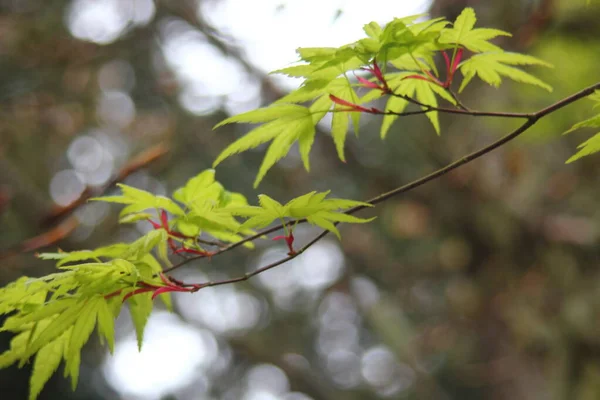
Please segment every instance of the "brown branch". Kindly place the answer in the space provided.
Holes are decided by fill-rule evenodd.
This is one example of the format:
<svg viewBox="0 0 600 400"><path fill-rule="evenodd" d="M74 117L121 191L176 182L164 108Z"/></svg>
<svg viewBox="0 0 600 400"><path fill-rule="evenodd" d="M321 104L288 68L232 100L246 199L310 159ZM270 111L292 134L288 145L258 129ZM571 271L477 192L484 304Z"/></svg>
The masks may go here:
<svg viewBox="0 0 600 400"><path fill-rule="evenodd" d="M144 151L130 161L105 185L97 189L87 187L79 197L68 205L62 207L58 207L53 210L43 222L43 225L48 226L53 224L71 214L88 200L93 197L100 196L133 173L145 167L168 153L169 149L165 143L160 143Z"/></svg>
<svg viewBox="0 0 600 400"><path fill-rule="evenodd" d="M8 258L20 253L34 251L54 244L68 236L79 224L78 219L71 215L74 211L84 204L89 198L96 196L100 196L133 173L162 157L169 151L168 147L164 144L158 144L148 149L132 159L106 184L98 189L87 188L78 199L66 206L58 208L49 215L44 222L44 226L50 226L46 231L40 234L16 244L4 250L0 251L0 259Z"/></svg>
<svg viewBox="0 0 600 400"><path fill-rule="evenodd" d="M236 45L235 39L230 37L224 37L223 33L209 23L198 11L196 2L192 1L184 1L160 0L160 4L173 15L185 21L204 35L209 43L217 49L223 54L231 57L239 63L249 75L255 78L259 81L264 92L270 97L278 98L283 97L284 93L267 74L255 66L244 56L240 46Z"/></svg>
<svg viewBox="0 0 600 400"><path fill-rule="evenodd" d="M254 276L276 267L297 257L313 245L319 241L325 236L327 235L328 231L322 231L320 234L296 252L282 259L257 269L256 270L238 277L224 280L201 283L202 286L217 286L239 282L245 281ZM192 259L185 260L186 261L165 270L163 273L167 273L179 267Z"/></svg>
<svg viewBox="0 0 600 400"><path fill-rule="evenodd" d="M470 112L471 110L462 103L454 91L448 87L447 89L446 87L447 92L449 93L456 103L459 108L465 111Z"/></svg>
<svg viewBox="0 0 600 400"><path fill-rule="evenodd" d="M79 220L75 216L71 216L47 231L41 234L23 241L1 252L0 253L0 260L11 257L20 253L34 251L43 247L49 246L63 239L72 233L76 229L79 224Z"/></svg>
<svg viewBox="0 0 600 400"><path fill-rule="evenodd" d="M366 201L370 205L375 205L395 196L412 190L444 175L457 168L483 156L514 139L530 128L540 119L566 106L591 94L596 90L600 89L600 82L599 82L534 113L528 114L519 114L523 117L527 115L527 120L518 128L496 141L478 150L459 159L454 162L423 177ZM296 257L327 235L328 231L324 230L295 254L291 255L239 277L212 282L204 283L205 286L215 286L245 281L252 277L289 261ZM243 244L284 228L284 227L307 222L307 219L298 219L266 229L225 247L212 255L213 257ZM189 258L165 270L165 273L175 270L191 261L206 257L198 256ZM346 214L353 214L367 208L367 205L361 205L345 211Z"/></svg>
<svg viewBox="0 0 600 400"><path fill-rule="evenodd" d="M538 113L522 113L500 112L493 112L470 110L465 107L462 103L458 102L460 109L432 106L421 102L411 97L402 94L390 93L393 96L401 98L424 108L423 112L429 112L436 111L449 114L455 114L472 116L477 117L498 117L507 118L528 119L533 117ZM402 113L390 113L401 117ZM407 116L411 114L403 114Z"/></svg>

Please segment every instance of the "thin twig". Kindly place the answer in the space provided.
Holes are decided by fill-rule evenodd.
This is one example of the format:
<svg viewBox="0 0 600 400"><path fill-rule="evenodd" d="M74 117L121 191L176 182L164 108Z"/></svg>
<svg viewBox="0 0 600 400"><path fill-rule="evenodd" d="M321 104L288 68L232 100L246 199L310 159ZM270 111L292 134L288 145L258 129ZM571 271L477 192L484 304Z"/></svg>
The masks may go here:
<svg viewBox="0 0 600 400"><path fill-rule="evenodd" d="M523 113L501 112L496 112L480 111L465 109L464 104L460 109L432 106L421 102L411 97L404 95L395 93L391 93L392 96L401 98L409 102L425 108L424 111L427 112L436 111L444 113L466 115L477 117L491 117L514 118L528 119L534 116L537 113Z"/></svg>
<svg viewBox="0 0 600 400"><path fill-rule="evenodd" d="M454 91L448 87L449 88L446 88L447 91L454 100L459 108L460 108L465 111L470 112L472 111L462 103Z"/></svg>
<svg viewBox="0 0 600 400"><path fill-rule="evenodd" d="M295 253L277 261L257 269L251 272L235 278L228 279L203 283L200 285L209 286L217 286L239 282L245 281L254 276L276 267L297 257L328 234L329 232L325 230L304 246Z"/></svg>
<svg viewBox="0 0 600 400"><path fill-rule="evenodd" d="M225 243L217 241L213 241L197 238L196 241L203 244L216 247L223 248L227 246Z"/></svg>

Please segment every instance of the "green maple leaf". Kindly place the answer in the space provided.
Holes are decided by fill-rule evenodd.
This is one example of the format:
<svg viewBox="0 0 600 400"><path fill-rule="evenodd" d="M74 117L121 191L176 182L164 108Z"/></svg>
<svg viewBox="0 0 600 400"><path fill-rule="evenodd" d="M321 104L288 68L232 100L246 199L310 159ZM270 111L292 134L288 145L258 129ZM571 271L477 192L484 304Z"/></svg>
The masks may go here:
<svg viewBox="0 0 600 400"><path fill-rule="evenodd" d="M438 96L455 105L455 100L440 86L428 81L417 79L405 79L408 77L415 74L404 72L386 75L389 85L395 93L409 97L416 98L419 102L432 107L438 107ZM390 96L385 107L385 112L390 112L399 113L403 112L410 102L404 98L396 96ZM392 124L399 116L392 114L388 114L383 117L380 133L382 139L385 138ZM438 111L430 111L426 115L438 135L440 134L440 128L438 115ZM420 108L426 109L425 105Z"/></svg>
<svg viewBox="0 0 600 400"><path fill-rule="evenodd" d="M567 163L570 163L583 157L589 155L600 152L600 133L598 133L592 137L578 146L579 151L574 155L567 160Z"/></svg>
<svg viewBox="0 0 600 400"><path fill-rule="evenodd" d="M77 386L82 349L97 324L99 334L107 341L111 352L114 347L114 321L119 312L123 295L135 289L139 278L159 284L154 274L163 268L147 253L137 264L123 259L116 259L106 262L96 262L58 266L62 271L39 278L24 277L0 289L0 313L10 312L14 313L4 320L1 331L10 331L18 333L11 342L11 348L0 355L0 368L18 362L21 367L35 354L31 379L29 400L34 400L64 358L65 364L65 377L70 377L72 388ZM123 251L121 247L107 246L94 251L80 252L76 254L62 253L51 254L47 256L60 262L72 256L72 260L94 258L93 253L111 255ZM133 307L132 314L139 337L152 306L151 299L147 305L142 300ZM139 242L141 247L150 246L154 239L146 237Z"/></svg>
<svg viewBox="0 0 600 400"><path fill-rule="evenodd" d="M39 350L36 355L30 380L30 387L29 400L35 400L48 380L57 369L62 359L65 346L69 338L69 333L64 333L61 337L47 344Z"/></svg>
<svg viewBox="0 0 600 400"><path fill-rule="evenodd" d="M344 112L334 112L332 118L331 132L334 142L338 156L341 161L346 162L345 157L344 150L347 133L349 126L349 118L348 113ZM340 107L336 105L336 110L339 110Z"/></svg>
<svg viewBox="0 0 600 400"><path fill-rule="evenodd" d="M287 105L275 105L269 108L252 111L229 118L220 123L216 127L233 122L261 122L270 121L254 129L224 149L213 163L213 167L232 155L256 147L265 142L272 141L266 153L253 186L257 187L268 171L274 164L288 153L294 142L299 141L301 150L301 154L305 169L309 169L308 153L314 139L315 130L312 113L309 108L293 104Z"/></svg>
<svg viewBox="0 0 600 400"><path fill-rule="evenodd" d="M97 318L98 334L105 338L108 344L109 351L112 354L114 350L114 341L115 331L114 322L116 317L113 312L106 299L103 298L101 302L98 305L97 314ZM115 298L111 301L115 302L119 302L121 299Z"/></svg>
<svg viewBox="0 0 600 400"><path fill-rule="evenodd" d="M91 200L123 204L129 205L121 211L120 216L123 217L129 214L134 214L149 209L163 209L175 215L183 215L184 213L180 206L167 197L155 195L146 191L122 184L116 184L122 190L122 195L118 196L108 196L96 198L92 198Z"/></svg>
<svg viewBox="0 0 600 400"><path fill-rule="evenodd" d="M600 90L595 90L594 93L589 96L588 97L588 98L596 103L593 107L594 108L600 107Z"/></svg>
<svg viewBox="0 0 600 400"><path fill-rule="evenodd" d="M60 267L69 263L93 259L97 261L102 257L111 258L116 258L121 256L129 250L129 245L124 243L117 243L114 244L98 248L94 250L82 250L70 252L48 253L43 253L36 255L40 258L46 260L58 260L57 266Z"/></svg>
<svg viewBox="0 0 600 400"><path fill-rule="evenodd" d="M548 91L552 91L552 87L535 77L513 66L516 65L538 65L548 67L552 67L550 64L531 56L517 53L503 52L493 52L480 54L473 56L459 65L459 68L464 77L458 92L461 92L471 80L476 75L485 82L497 88L502 81L502 77L506 77L518 82L534 85L542 88Z"/></svg>
<svg viewBox="0 0 600 400"><path fill-rule="evenodd" d="M144 329L147 322L152 311L153 306L151 297L152 293L142 293L131 297L128 300L129 308L131 316L136 332L136 336L139 350L141 351L143 340ZM136 289L133 287L132 291Z"/></svg>
<svg viewBox="0 0 600 400"><path fill-rule="evenodd" d="M21 355L25 350L31 336L31 330L25 330L12 338L10 344L10 348L2 353L0 356L0 368L4 368L8 367L18 361Z"/></svg>
<svg viewBox="0 0 600 400"><path fill-rule="evenodd" d="M218 201L221 194L224 189L219 183L215 181L215 171L212 169L208 169L188 180L185 186L176 190L173 194L174 199L184 204L189 205L197 202L201 202L209 200Z"/></svg>
<svg viewBox="0 0 600 400"><path fill-rule="evenodd" d="M358 201L342 199L325 199L329 192L311 192L294 199L283 205L275 200L266 195L259 195L259 202L260 206L250 206L232 210L235 214L248 218L243 227L261 228L269 225L276 220L284 220L284 218L306 218L309 223L316 225L333 233L340 239L340 233L335 226L336 222L357 223L364 223L372 220L375 218L365 219L356 217L343 213L343 211L356 206L371 206L370 204Z"/></svg>
<svg viewBox="0 0 600 400"><path fill-rule="evenodd" d="M566 163L570 163L579 159L585 156L600 152L600 131L593 136L578 146L579 151L567 160ZM565 134L569 133L581 128L600 128L600 114L599 114L573 125ZM597 91L592 95L588 97L597 103L594 107L600 105L600 91Z"/></svg>
<svg viewBox="0 0 600 400"><path fill-rule="evenodd" d="M503 50L488 41L499 36L513 36L509 33L498 29L482 28L474 28L476 20L475 10L469 7L464 9L456 19L452 27L441 30L438 42L441 44L452 44L462 46L474 52L502 51Z"/></svg>

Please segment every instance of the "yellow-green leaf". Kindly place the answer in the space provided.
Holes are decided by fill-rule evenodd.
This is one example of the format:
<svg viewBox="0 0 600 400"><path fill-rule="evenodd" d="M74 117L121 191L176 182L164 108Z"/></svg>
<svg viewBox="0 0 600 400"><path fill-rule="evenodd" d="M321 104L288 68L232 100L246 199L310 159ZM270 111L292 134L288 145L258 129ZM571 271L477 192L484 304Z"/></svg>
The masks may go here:
<svg viewBox="0 0 600 400"><path fill-rule="evenodd" d="M97 310L97 315L98 333L106 339L110 353L112 354L114 350L114 340L115 330L114 323L115 317L106 300L102 297L102 301L99 302ZM117 297L116 301L120 300Z"/></svg>
<svg viewBox="0 0 600 400"><path fill-rule="evenodd" d="M141 293L132 296L128 300L129 307L131 316L136 332L138 348L141 351L145 326L152 311L152 304L151 293Z"/></svg>
<svg viewBox="0 0 600 400"><path fill-rule="evenodd" d="M39 350L36 355L30 379L30 385L29 400L35 400L39 395L42 389L52 375L57 369L62 359L65 345L67 343L68 333L64 333L61 337L47 344Z"/></svg>
<svg viewBox="0 0 600 400"><path fill-rule="evenodd" d="M574 155L567 160L566 163L570 163L579 159L585 156L600 152L600 133L598 133L592 137L578 146L579 151Z"/></svg>

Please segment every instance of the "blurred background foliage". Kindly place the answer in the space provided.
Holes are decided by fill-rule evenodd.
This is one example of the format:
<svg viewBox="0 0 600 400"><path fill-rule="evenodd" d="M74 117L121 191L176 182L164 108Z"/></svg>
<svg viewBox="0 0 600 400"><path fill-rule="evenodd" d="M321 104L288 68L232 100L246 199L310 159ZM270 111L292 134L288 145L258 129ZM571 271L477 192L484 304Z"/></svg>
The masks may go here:
<svg viewBox="0 0 600 400"><path fill-rule="evenodd" d="M193 295L176 296L176 315L157 309L148 325L143 351L138 353L126 309L118 319L118 345L112 358L94 338L86 348L79 387L74 394L60 377L52 378L41 399L164 399L325 400L384 399L600 399L600 267L599 156L563 165L590 132L559 135L591 112L586 100L542 120L522 138L442 178L364 213L379 216L371 225L342 227L342 243L329 236L301 257L242 284L205 289ZM80 249L134 239L150 225L117 226L116 209L105 204L77 201L102 192L115 180L161 194L170 193L192 176L209 167L221 149L249 128L231 125L212 133L211 127L226 116L270 103L298 83L265 73L295 60L293 47L337 45L352 41L364 23L426 11L453 20L465 6L475 7L481 26L503 29L515 34L499 43L507 49L530 53L554 64L555 69L534 71L556 89L551 93L506 82L499 90L472 84L461 97L468 106L495 111L534 111L599 80L600 8L597 1L571 0L436 0L432 2L211 0L0 0L0 14L0 282L4 284L22 275L40 276L54 267L33 257L35 249ZM310 174L303 170L298 156L292 153L269 174L256 192L250 188L263 153L255 150L232 158L217 169L217 180L253 199L262 192L283 201L312 190L331 190L339 197L365 199L422 176L510 131L514 122L443 115L441 137L437 137L424 117L398 119L384 143L378 138L379 119L365 116L360 137L348 140L347 165L339 162L325 126L316 138ZM176 276L189 281L240 275L285 255L284 245L265 241L254 250L240 250L187 267ZM27 367L0 370L2 399L26 399L29 372ZM317 230L299 226L298 242L309 240ZM0 347L7 348L10 336L1 334Z"/></svg>

